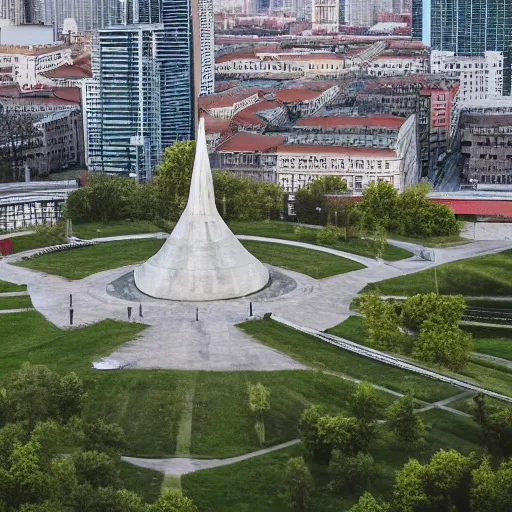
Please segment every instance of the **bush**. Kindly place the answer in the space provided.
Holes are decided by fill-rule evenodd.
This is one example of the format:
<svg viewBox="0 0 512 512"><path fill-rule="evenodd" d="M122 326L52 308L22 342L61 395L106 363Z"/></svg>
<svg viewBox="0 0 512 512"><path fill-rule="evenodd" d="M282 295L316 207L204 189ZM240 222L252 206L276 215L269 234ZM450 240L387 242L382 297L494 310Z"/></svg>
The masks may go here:
<svg viewBox="0 0 512 512"><path fill-rule="evenodd" d="M370 454L359 453L354 456L347 456L338 450L334 450L328 469L331 479L329 486L332 490L339 492L347 491L353 493L365 490L371 482L376 476L376 466L373 458Z"/></svg>
<svg viewBox="0 0 512 512"><path fill-rule="evenodd" d="M54 225L41 225L36 227L35 230L36 234L48 242L48 245L59 245L67 243L66 231L65 230L65 225L62 221Z"/></svg>
<svg viewBox="0 0 512 512"><path fill-rule="evenodd" d="M309 509L309 502L310 496L313 490L313 480L311 474L302 457L297 457L289 460L286 466L284 482L285 488L285 493L288 504L294 512L304 512Z"/></svg>
<svg viewBox="0 0 512 512"><path fill-rule="evenodd" d="M318 231L317 237L317 243L323 245L333 245L337 243L343 235L343 231L340 229L333 226L328 226Z"/></svg>

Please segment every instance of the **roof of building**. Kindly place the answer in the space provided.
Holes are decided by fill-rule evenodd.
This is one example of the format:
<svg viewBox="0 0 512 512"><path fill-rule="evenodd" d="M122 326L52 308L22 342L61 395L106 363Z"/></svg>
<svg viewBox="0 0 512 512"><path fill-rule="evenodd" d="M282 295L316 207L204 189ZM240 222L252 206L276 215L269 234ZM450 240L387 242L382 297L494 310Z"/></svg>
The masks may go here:
<svg viewBox="0 0 512 512"><path fill-rule="evenodd" d="M221 108L230 107L235 104L260 92L262 88L258 87L237 87L224 92L199 97L199 106L204 109L215 108Z"/></svg>
<svg viewBox="0 0 512 512"><path fill-rule="evenodd" d="M365 158L371 157L382 158L397 158L397 154L396 151L388 149L381 149L357 147L334 146L318 145L288 145L282 144L277 149L277 154L332 154L342 156Z"/></svg>
<svg viewBox="0 0 512 512"><path fill-rule="evenodd" d="M311 127L330 128L345 127L378 127L392 129L399 129L407 119L403 117L380 115L371 115L367 117L359 116L328 116L322 117L318 116L301 119L297 124L297 126L304 127L308 126Z"/></svg>
<svg viewBox="0 0 512 512"><path fill-rule="evenodd" d="M270 136L255 134L247 132L239 132L218 147L216 151L223 152L267 152L272 149L276 148L284 142L285 138L282 136Z"/></svg>
<svg viewBox="0 0 512 512"><path fill-rule="evenodd" d="M68 101L79 104L81 100L80 94L80 90L76 87L56 87L53 91L55 97L62 100Z"/></svg>
<svg viewBox="0 0 512 512"><path fill-rule="evenodd" d="M231 125L231 121L227 119L220 119L210 115L206 112L201 114L204 119L205 129L206 134L223 133L230 129Z"/></svg>
<svg viewBox="0 0 512 512"><path fill-rule="evenodd" d="M27 46L17 45L0 45L0 54L25 55L42 55L64 50L68 48L67 45L61 42L57 42L57 43L41 45L31 45Z"/></svg>
<svg viewBox="0 0 512 512"><path fill-rule="evenodd" d="M498 114L464 113L464 122L469 125L477 127L482 126L493 127L497 127L510 126L512 123L512 114Z"/></svg>
<svg viewBox="0 0 512 512"><path fill-rule="evenodd" d="M284 103L296 103L300 102L309 101L317 98L325 91L316 91L305 88L296 88L294 89L282 89L273 91L276 98L280 101Z"/></svg>
<svg viewBox="0 0 512 512"><path fill-rule="evenodd" d="M66 64L47 72L43 73L43 75L49 78L68 78L79 79L88 78L92 77L92 73L90 67L88 68L74 64L72 65Z"/></svg>
<svg viewBox="0 0 512 512"><path fill-rule="evenodd" d="M238 112L233 118L236 123L243 126L263 126L268 123L264 120L256 114L263 111L277 108L281 106L280 102L273 100L262 99L256 103L249 106Z"/></svg>

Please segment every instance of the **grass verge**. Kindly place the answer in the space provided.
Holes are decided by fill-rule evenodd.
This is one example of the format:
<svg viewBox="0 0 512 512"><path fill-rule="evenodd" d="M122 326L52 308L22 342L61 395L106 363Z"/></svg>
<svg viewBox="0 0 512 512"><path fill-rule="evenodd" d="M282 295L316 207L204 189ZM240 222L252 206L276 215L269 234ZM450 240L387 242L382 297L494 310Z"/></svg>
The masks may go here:
<svg viewBox="0 0 512 512"><path fill-rule="evenodd" d="M482 295L495 296L512 296L512 250L496 254L483 256L441 265L437 267L437 275L439 286L439 294L460 294L468 296L478 296ZM415 294L436 292L434 268L431 268L420 272L391 279L368 285L362 292L375 290L384 295L410 296Z"/></svg>
<svg viewBox="0 0 512 512"><path fill-rule="evenodd" d="M20 266L64 277L72 280L81 279L99 272L145 261L159 250L166 240L156 239L143 239L105 243L82 248L42 255L16 264ZM341 257L313 250L273 243L247 241L243 244L263 262L282 267L309 275L315 278L321 278L365 268L363 265Z"/></svg>
<svg viewBox="0 0 512 512"><path fill-rule="evenodd" d="M29 296L21 296L19 297L0 297L0 310L20 309L24 309L31 308L32 304L31 300Z"/></svg>
<svg viewBox="0 0 512 512"><path fill-rule="evenodd" d="M395 391L405 393L411 392L415 398L429 402L434 402L454 395L461 391L457 387L437 381L369 359L333 346L312 336L300 332L273 321L262 320L239 324L240 328L266 345L285 353L309 366L325 371L334 372L383 386Z"/></svg>
<svg viewBox="0 0 512 512"><path fill-rule="evenodd" d="M456 235L421 238L415 238L397 235L397 234L390 233L387 237L394 240L413 243L427 247L434 248L448 247L452 246L463 245L471 243L471 240Z"/></svg>
<svg viewBox="0 0 512 512"><path fill-rule="evenodd" d="M26 291L27 289L26 285L18 285L4 281L0 281L0 293L4 293L19 292Z"/></svg>
<svg viewBox="0 0 512 512"><path fill-rule="evenodd" d="M138 234L153 233L162 231L163 230L151 222L147 221L115 221L117 222L101 223L95 223L73 224L73 234L82 239L89 239L103 237Z"/></svg>
<svg viewBox="0 0 512 512"><path fill-rule="evenodd" d="M297 224L277 221L265 221L263 222L230 222L229 226L235 234L239 234L283 239L303 242L317 245L316 238L319 230L314 228L303 228L301 238L295 234L295 230L298 226ZM357 238L351 238L346 241L341 240L332 246L325 246L335 249L371 258L374 258L377 252L376 244L371 240L365 240ZM384 260L395 261L411 257L412 253L404 249L387 244L386 245L382 256Z"/></svg>
<svg viewBox="0 0 512 512"><path fill-rule="evenodd" d="M365 268L362 264L341 257L311 249L307 249L279 244L265 242L247 241L241 241L245 248L261 261L272 265L305 274L316 279L320 279Z"/></svg>

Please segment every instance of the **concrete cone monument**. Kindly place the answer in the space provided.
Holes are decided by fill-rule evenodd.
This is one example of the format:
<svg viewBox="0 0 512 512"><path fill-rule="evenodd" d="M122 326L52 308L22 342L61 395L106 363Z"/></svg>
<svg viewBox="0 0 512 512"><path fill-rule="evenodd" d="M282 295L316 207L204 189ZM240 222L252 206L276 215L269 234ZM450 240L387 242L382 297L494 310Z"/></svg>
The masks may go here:
<svg viewBox="0 0 512 512"><path fill-rule="evenodd" d="M136 269L134 274L136 287L144 293L155 298L183 301L207 301L242 297L256 292L264 288L268 283L270 278L268 269L244 248L225 223L216 208L212 175L208 156L203 118L199 124L194 165L187 205L172 233L158 253Z"/></svg>

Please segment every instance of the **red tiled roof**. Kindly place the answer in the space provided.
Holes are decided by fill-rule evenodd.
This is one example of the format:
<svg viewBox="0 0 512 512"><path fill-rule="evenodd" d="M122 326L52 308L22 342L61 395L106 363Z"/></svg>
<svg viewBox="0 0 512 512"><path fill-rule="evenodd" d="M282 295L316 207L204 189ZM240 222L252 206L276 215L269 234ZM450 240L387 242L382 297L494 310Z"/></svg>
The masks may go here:
<svg viewBox="0 0 512 512"><path fill-rule="evenodd" d="M280 136L269 136L256 134L245 132L239 132L218 147L216 151L225 152L267 152L273 148L275 148L284 142L284 137Z"/></svg>
<svg viewBox="0 0 512 512"><path fill-rule="evenodd" d="M262 126L267 124L264 120L257 115L257 113L266 110L277 108L282 104L278 102L273 100L262 100L258 102L245 108L236 114L233 119L235 122L241 125L249 126L253 125Z"/></svg>
<svg viewBox="0 0 512 512"><path fill-rule="evenodd" d="M205 130L206 134L223 133L230 129L231 121L226 119L222 119L216 118L206 113L202 114L205 121Z"/></svg>
<svg viewBox="0 0 512 512"><path fill-rule="evenodd" d="M284 103L294 103L306 101L318 98L322 93L321 91L315 91L307 89L283 89L274 91L276 98Z"/></svg>
<svg viewBox="0 0 512 512"><path fill-rule="evenodd" d="M65 64L53 70L43 73L44 76L51 78L74 78L79 79L92 77L92 73L90 69L76 65L71 65Z"/></svg>
<svg viewBox="0 0 512 512"><path fill-rule="evenodd" d="M366 126L375 127L380 127L392 129L399 129L404 123L406 119L402 117L379 115L373 115L366 117L332 116L303 118L297 124L297 126L321 127L325 128L329 127L333 128L338 127L362 127Z"/></svg>
<svg viewBox="0 0 512 512"><path fill-rule="evenodd" d="M68 87L64 88L54 88L54 94L55 98L63 100L72 102L78 104L80 103L80 90L76 87Z"/></svg>
<svg viewBox="0 0 512 512"><path fill-rule="evenodd" d="M215 62L217 64L227 62L234 60L251 59L255 59L255 55L254 52L242 52L238 53L229 53L219 57L216 57Z"/></svg>
<svg viewBox="0 0 512 512"><path fill-rule="evenodd" d="M242 88L231 89L228 91L199 97L199 106L204 109L229 107L236 103L241 101L261 91L261 88L257 87L246 87Z"/></svg>
<svg viewBox="0 0 512 512"><path fill-rule="evenodd" d="M240 85L240 81L216 81L215 84L215 93L218 93L226 91L234 87L236 87Z"/></svg>
<svg viewBox="0 0 512 512"><path fill-rule="evenodd" d="M20 90L18 86L16 85L7 85L5 86L0 86L0 97L11 97L16 98L20 97Z"/></svg>
<svg viewBox="0 0 512 512"><path fill-rule="evenodd" d="M280 154L332 154L353 157L364 157L396 158L397 156L396 151L387 149L362 148L358 147L331 146L313 145L287 145L283 144L276 150Z"/></svg>

